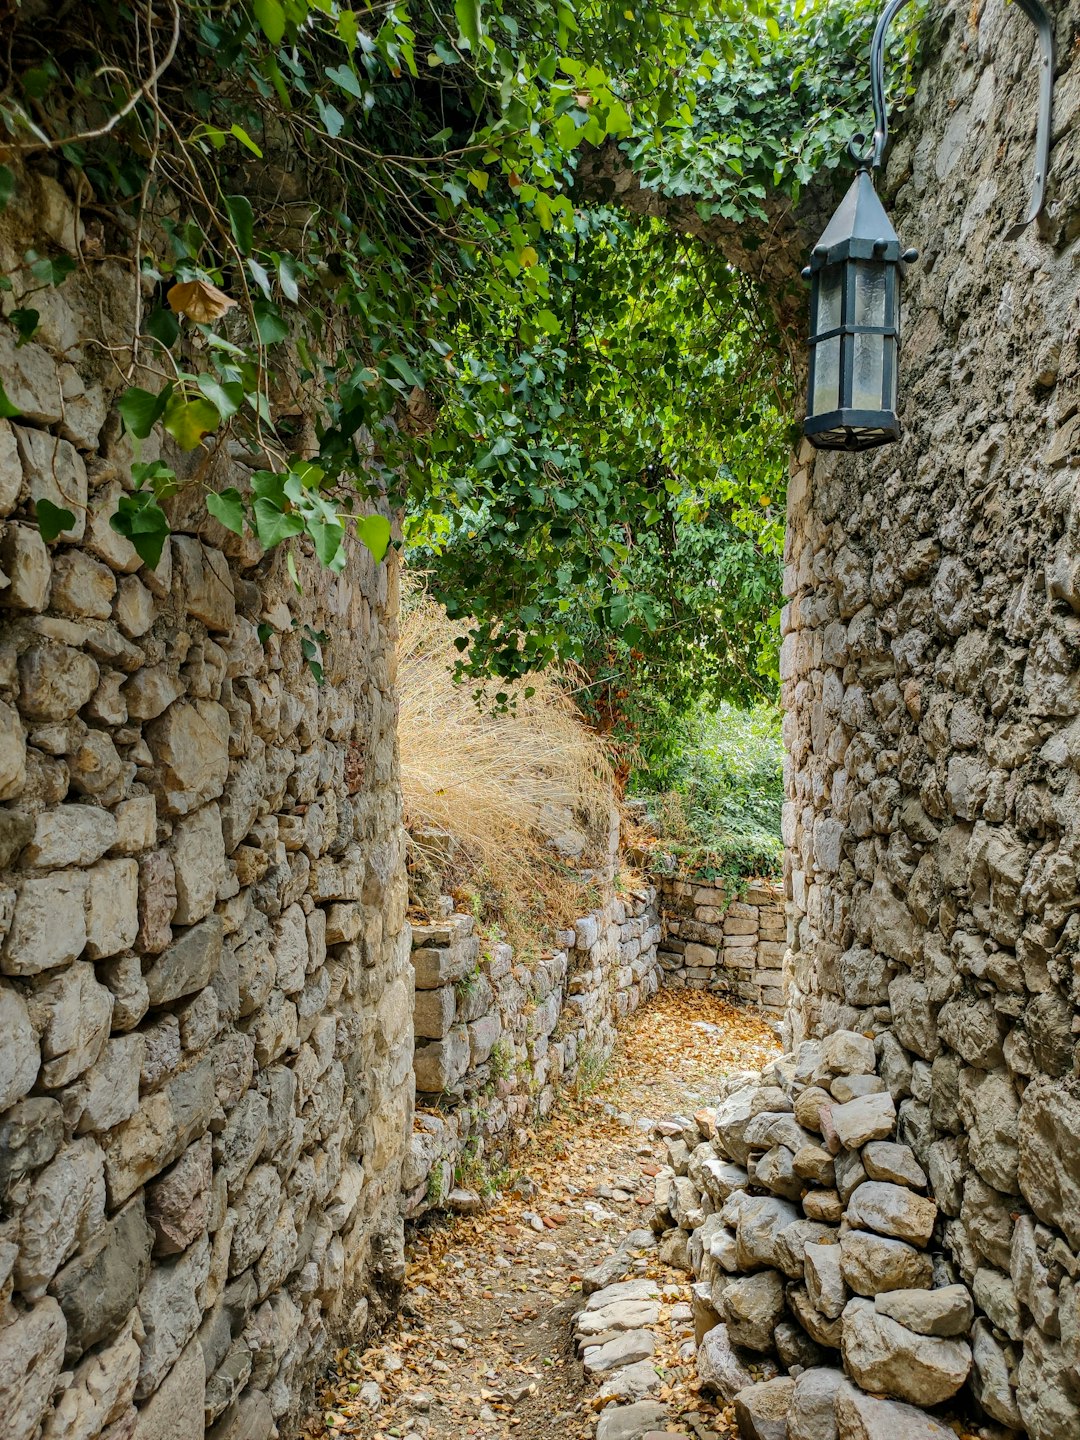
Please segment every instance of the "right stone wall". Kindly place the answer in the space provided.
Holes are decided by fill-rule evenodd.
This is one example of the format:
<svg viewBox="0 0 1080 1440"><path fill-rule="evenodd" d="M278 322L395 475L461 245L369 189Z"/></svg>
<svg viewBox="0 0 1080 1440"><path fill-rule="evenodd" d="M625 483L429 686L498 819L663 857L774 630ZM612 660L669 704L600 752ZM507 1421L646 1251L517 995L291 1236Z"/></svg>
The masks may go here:
<svg viewBox="0 0 1080 1440"><path fill-rule="evenodd" d="M992 2L982 11L952 5L933 21L928 65L911 110L900 122L882 191L902 242L922 251L905 282L902 443L861 458L800 453L791 478L782 665L788 770L785 828L793 940L784 975L791 1042L845 1028L875 1035L881 1071L900 1104L900 1132L926 1168L944 1220L943 1239L983 1313L974 1387L993 1417L1043 1440L1080 1434L1080 508L1080 145L1077 140L1080 64L1074 63L1080 4L1060 6L1055 19L1058 56L1051 193L1045 216L1010 242L1005 233L1024 207L1031 175L1037 87L1034 34L1019 7Z"/></svg>

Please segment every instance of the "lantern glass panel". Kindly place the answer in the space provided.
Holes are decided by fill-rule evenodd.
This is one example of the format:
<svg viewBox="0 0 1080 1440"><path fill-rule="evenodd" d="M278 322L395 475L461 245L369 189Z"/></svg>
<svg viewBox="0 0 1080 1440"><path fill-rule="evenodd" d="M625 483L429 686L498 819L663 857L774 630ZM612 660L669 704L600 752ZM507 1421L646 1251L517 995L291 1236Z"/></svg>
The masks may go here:
<svg viewBox="0 0 1080 1440"><path fill-rule="evenodd" d="M815 330L819 336L839 327L841 323L841 300L842 294L841 279L843 272L842 266L835 265L827 267L820 272L818 287L818 305Z"/></svg>
<svg viewBox="0 0 1080 1440"><path fill-rule="evenodd" d="M887 391L884 398L885 408L894 412L897 406L898 390L898 348L896 339L892 337L886 337L884 344L884 350L888 380Z"/></svg>
<svg viewBox="0 0 1080 1440"><path fill-rule="evenodd" d="M835 336L818 342L814 348L814 392L812 409L814 414L822 414L838 408L840 385L840 336Z"/></svg>
<svg viewBox="0 0 1080 1440"><path fill-rule="evenodd" d="M880 334L869 333L856 333L853 338L854 345L851 406L858 410L880 410L883 400L884 352L885 337Z"/></svg>
<svg viewBox="0 0 1080 1440"><path fill-rule="evenodd" d="M870 262L856 264L855 287L855 303L854 324L862 326L885 326L886 286L886 267L884 263Z"/></svg>

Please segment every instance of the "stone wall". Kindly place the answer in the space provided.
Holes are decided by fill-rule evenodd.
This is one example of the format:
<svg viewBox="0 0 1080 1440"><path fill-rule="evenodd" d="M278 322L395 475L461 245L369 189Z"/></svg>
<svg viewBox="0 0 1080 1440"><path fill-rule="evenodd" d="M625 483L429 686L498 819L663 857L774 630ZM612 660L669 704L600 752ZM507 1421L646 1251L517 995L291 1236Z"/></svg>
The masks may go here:
<svg viewBox="0 0 1080 1440"><path fill-rule="evenodd" d="M923 252L905 280L902 443L861 458L800 454L791 480L782 667L789 766L785 826L794 939L787 976L792 1040L846 1028L876 1037L878 1070L899 1106L897 1139L912 1147L939 1208L938 1237L975 1299L973 1392L990 1417L1040 1440L1065 1440L1080 1433L1080 719L1080 187L1078 4L1057 6L1058 70L1050 205L1044 218L1011 241L1005 233L1024 206L1032 171L1037 82L1032 29L1019 9L992 1L981 11L953 4L934 22L930 63L893 147L883 191L902 242Z"/></svg>
<svg viewBox="0 0 1080 1440"><path fill-rule="evenodd" d="M0 374L18 417L0 421L0 1336L0 1412L5 1440L190 1440L272 1436L343 1318L362 1327L369 1302L401 1281L400 1171L411 1122L412 990L394 730L395 571L359 551L339 578L302 563L302 600L279 565L174 501L174 535L153 572L107 522L131 480L132 451L113 410L134 308L130 275L108 260L86 262L59 288L37 294L42 327L28 345L0 326ZM6 211L0 236L0 272L16 273L26 247L75 250L81 235L75 209L55 179L25 182L28 210ZM76 525L49 544L39 534L31 502L43 496L74 511ZM301 658L299 626L331 632L321 687ZM208 482L245 486L246 465L219 454ZM169 455L181 474L190 457Z"/></svg>
<svg viewBox="0 0 1080 1440"><path fill-rule="evenodd" d="M661 977L656 951L661 932L655 887L648 886L621 896L614 895L558 936L559 950L530 964L517 960L509 944L481 940L471 916L448 913L434 924L413 926L415 1069L418 1112L403 1181L409 1219L442 1204L468 1209L481 1202L478 1193L528 1138L528 1126L552 1113L558 1088L600 1069L614 1045L617 1022L658 989Z"/></svg>
<svg viewBox="0 0 1080 1440"><path fill-rule="evenodd" d="M787 926L782 888L765 881L751 883L739 899L730 901L720 885L667 876L659 882L664 931L659 953L665 984L721 992L739 1004L752 1005L771 1015L783 1014L782 966L786 948Z"/></svg>

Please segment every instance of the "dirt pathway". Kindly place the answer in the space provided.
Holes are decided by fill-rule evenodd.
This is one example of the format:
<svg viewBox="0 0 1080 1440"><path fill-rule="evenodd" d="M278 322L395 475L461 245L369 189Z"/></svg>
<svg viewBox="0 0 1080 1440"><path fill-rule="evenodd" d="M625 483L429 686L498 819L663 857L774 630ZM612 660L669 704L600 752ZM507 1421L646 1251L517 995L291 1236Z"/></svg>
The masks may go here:
<svg viewBox="0 0 1080 1440"><path fill-rule="evenodd" d="M591 1440L595 1433L599 1386L584 1373L574 1351L569 1322L582 1303L581 1276L613 1253L631 1231L648 1225L653 1176L664 1159L663 1146L649 1134L655 1122L674 1113L689 1114L714 1098L715 1079L735 1069L758 1068L777 1052L771 1031L758 1017L697 992L663 992L625 1024L612 1065L591 1096L570 1096L525 1154L509 1193L478 1216L439 1219L415 1233L410 1250L405 1308L389 1332L365 1352L343 1351L300 1435L306 1440L348 1436L379 1440ZM630 1272L657 1280L664 1300L655 1364L662 1372L672 1431L704 1439L729 1433L729 1421L696 1392L688 1275L661 1264L654 1245L641 1245Z"/></svg>

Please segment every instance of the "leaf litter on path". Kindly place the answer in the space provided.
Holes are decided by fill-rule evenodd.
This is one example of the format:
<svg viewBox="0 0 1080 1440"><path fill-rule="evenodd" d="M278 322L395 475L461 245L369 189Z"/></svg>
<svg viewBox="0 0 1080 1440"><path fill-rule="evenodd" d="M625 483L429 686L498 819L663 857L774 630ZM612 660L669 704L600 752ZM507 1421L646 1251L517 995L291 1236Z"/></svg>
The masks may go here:
<svg viewBox="0 0 1080 1440"><path fill-rule="evenodd" d="M761 1017L705 992L665 989L623 1023L611 1062L590 1096L565 1089L555 1113L518 1157L519 1182L478 1215L427 1217L409 1236L403 1309L383 1334L364 1349L343 1348L318 1390L317 1405L297 1433L299 1440L593 1440L600 1388L585 1375L574 1351L571 1323L582 1302L581 1275L612 1253L630 1231L647 1225L655 1175L667 1157L643 1124L676 1113L690 1114L715 1098L717 1080L734 1070L758 1069L778 1053L775 1035ZM690 1276L661 1264L654 1249L643 1252L634 1271L657 1281L663 1302L654 1360L674 1434L707 1437L735 1435L730 1408L721 1411L698 1391L688 1318Z"/></svg>

